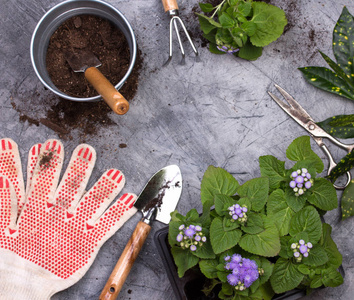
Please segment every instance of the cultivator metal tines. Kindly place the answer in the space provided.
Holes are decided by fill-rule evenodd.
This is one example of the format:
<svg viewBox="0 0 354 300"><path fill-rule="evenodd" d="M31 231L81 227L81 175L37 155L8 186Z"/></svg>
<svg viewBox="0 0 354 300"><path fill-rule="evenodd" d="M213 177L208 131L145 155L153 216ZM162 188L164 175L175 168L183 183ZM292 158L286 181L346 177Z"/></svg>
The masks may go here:
<svg viewBox="0 0 354 300"><path fill-rule="evenodd" d="M162 0L163 5L166 13L167 11L171 18L170 22L169 39L169 56L168 60L164 64L165 67L171 61L173 53L173 29L174 27L177 37L182 56L181 65L185 64L185 53L181 38L179 31L178 22L183 30L196 56L198 59L199 54L182 20L179 16L179 12L178 7L176 0Z"/></svg>

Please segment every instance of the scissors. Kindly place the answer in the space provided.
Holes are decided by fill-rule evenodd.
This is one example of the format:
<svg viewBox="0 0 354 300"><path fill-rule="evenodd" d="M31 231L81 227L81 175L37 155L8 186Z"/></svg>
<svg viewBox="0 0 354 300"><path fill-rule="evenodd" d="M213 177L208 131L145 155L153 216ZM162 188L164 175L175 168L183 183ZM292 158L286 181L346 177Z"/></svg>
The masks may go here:
<svg viewBox="0 0 354 300"><path fill-rule="evenodd" d="M327 147L323 142L323 138L326 138L339 147L345 150L349 153L354 150L354 144L344 144L339 141L333 137L316 124L314 120L311 117L289 93L279 86L275 84L275 86L285 99L288 102L286 103L270 92L267 92L277 104L291 117L300 125L309 132L315 141L324 152L329 160L329 165L327 174L328 176L336 165L332 155ZM344 189L348 186L351 181L351 174L348 170L347 174L347 181L344 186L340 186L333 184L335 188L340 190Z"/></svg>

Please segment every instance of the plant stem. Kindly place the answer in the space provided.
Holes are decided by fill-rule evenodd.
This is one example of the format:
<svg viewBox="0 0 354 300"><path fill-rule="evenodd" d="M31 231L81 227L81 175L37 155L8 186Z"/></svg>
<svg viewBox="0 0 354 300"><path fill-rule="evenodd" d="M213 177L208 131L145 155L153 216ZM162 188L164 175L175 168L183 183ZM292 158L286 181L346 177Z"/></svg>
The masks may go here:
<svg viewBox="0 0 354 300"><path fill-rule="evenodd" d="M212 15L211 18L215 18L214 17L218 10L220 10L221 6L223 5L226 0L223 0L220 4L215 7L216 9Z"/></svg>

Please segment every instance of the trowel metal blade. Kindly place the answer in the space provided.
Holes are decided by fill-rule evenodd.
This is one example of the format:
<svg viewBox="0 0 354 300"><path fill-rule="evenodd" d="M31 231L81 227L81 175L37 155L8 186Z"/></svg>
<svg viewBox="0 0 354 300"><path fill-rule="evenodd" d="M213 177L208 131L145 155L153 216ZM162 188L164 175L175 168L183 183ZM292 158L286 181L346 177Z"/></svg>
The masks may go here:
<svg viewBox="0 0 354 300"><path fill-rule="evenodd" d="M156 219L157 220L163 223L168 224L171 218L170 213L175 209L180 198L182 187L182 178L180 170L177 165L170 165L160 170L152 176L142 191L134 205L139 210L140 210L145 218L149 218L151 210L157 210Z"/></svg>
<svg viewBox="0 0 354 300"><path fill-rule="evenodd" d="M64 52L65 58L74 72L85 72L87 68L93 67L97 67L101 66L101 62L99 60L91 51L85 50L77 50L73 51L66 51Z"/></svg>

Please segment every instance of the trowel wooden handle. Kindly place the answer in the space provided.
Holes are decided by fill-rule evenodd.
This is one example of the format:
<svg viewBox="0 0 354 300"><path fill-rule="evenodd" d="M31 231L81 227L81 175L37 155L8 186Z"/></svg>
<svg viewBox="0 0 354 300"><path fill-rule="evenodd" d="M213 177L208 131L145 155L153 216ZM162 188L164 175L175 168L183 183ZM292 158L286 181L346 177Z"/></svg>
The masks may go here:
<svg viewBox="0 0 354 300"><path fill-rule="evenodd" d="M95 67L90 67L85 71L85 75L86 79L90 82L97 92L101 95L104 100L116 114L122 115L126 113L129 109L129 103L115 88L99 70Z"/></svg>
<svg viewBox="0 0 354 300"><path fill-rule="evenodd" d="M166 12L170 10L178 9L177 1L175 0L162 0L162 1L165 11Z"/></svg>
<svg viewBox="0 0 354 300"><path fill-rule="evenodd" d="M126 279L141 249L151 229L151 226L147 224L140 220L133 233L124 250L112 272L98 300L112 300L116 299L123 286Z"/></svg>

